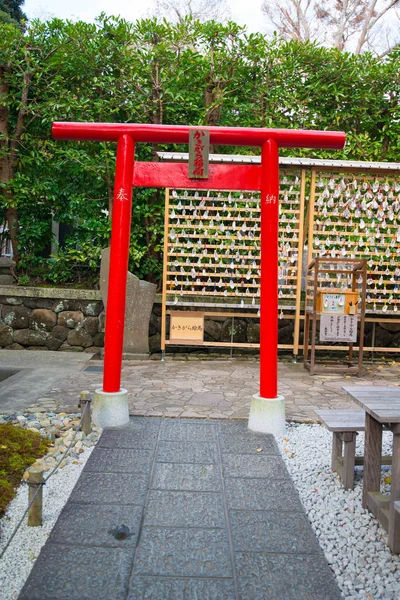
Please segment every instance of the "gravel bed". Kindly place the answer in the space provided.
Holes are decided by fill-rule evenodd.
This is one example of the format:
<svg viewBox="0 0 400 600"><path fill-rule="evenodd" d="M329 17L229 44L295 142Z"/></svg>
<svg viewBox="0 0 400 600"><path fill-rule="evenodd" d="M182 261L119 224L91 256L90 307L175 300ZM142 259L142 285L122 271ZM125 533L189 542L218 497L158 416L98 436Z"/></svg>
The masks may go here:
<svg viewBox="0 0 400 600"><path fill-rule="evenodd" d="M298 490L300 497L309 519L345 599L350 600L400 600L400 555L392 555L386 543L387 534L379 525L377 520L361 506L362 488L362 468L356 468L355 486L353 490L345 490L336 474L330 471L332 434L320 425L289 424L285 438L278 441L284 460ZM382 467L382 482L381 491L387 495L390 491L391 467ZM391 454L392 436L390 432L383 432L383 454ZM363 455L364 433L359 433L357 437L357 454Z"/></svg>
<svg viewBox="0 0 400 600"><path fill-rule="evenodd" d="M37 413L17 412L11 415L0 415L0 423L10 422L15 426L39 432L42 436L52 440L53 444L47 455L37 460L33 466L45 470L44 477L47 478L51 469L58 463L72 441L72 449L43 488L43 526L28 527L26 517L0 563L0 600L13 600L17 598L34 564L54 525L95 445L101 434L101 428L94 427L91 433L87 436L81 431L75 432L80 420L80 414L55 413L42 411ZM16 496L9 505L6 513L0 521L0 551L2 551L28 505L28 486L23 483L19 488Z"/></svg>

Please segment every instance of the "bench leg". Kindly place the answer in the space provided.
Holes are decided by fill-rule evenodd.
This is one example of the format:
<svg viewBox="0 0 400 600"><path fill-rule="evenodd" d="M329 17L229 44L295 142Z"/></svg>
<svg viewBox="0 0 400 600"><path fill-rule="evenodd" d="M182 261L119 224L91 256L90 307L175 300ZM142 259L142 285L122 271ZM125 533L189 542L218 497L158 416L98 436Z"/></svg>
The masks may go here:
<svg viewBox="0 0 400 600"><path fill-rule="evenodd" d="M362 504L363 508L368 508L368 492L380 492L381 465L382 455L382 425L377 421L368 413L366 413L365 430L364 470L363 479L363 495Z"/></svg>
<svg viewBox="0 0 400 600"><path fill-rule="evenodd" d="M335 432L333 432L332 446L331 469L332 471L337 472L338 470L338 458L342 458L342 441L339 434Z"/></svg>
<svg viewBox="0 0 400 600"><path fill-rule="evenodd" d="M356 436L356 432L346 432L342 434L342 438L344 443L344 454L343 463L342 480L343 484L346 489L353 489L354 485L354 476L355 458Z"/></svg>

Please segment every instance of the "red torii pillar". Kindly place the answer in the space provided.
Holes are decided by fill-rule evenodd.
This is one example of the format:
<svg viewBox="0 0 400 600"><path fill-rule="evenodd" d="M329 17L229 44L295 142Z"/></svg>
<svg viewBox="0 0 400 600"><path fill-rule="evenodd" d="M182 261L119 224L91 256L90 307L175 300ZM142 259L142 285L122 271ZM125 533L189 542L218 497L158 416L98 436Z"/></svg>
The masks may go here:
<svg viewBox="0 0 400 600"><path fill-rule="evenodd" d="M254 397L249 425L252 429L274 433L282 433L284 425L284 407L277 416L278 424L268 425L264 408L272 405L262 401L277 400L278 288L279 147L341 149L345 142L345 133L341 132L250 128L171 126L164 125L55 122L52 127L53 137L58 140L104 141L117 142L117 158L115 179L105 340L103 389L95 392L100 415L99 420L103 426L125 424L129 417L126 390L120 390L126 289L132 205L132 186L234 190L259 190L261 194L261 262L260 305L260 394ZM188 144L191 129L209 130L210 134L210 143L216 145L261 146L261 165L210 165L208 179L189 179L187 165L176 163L144 163L133 160L135 142ZM284 406L281 398L280 407Z"/></svg>

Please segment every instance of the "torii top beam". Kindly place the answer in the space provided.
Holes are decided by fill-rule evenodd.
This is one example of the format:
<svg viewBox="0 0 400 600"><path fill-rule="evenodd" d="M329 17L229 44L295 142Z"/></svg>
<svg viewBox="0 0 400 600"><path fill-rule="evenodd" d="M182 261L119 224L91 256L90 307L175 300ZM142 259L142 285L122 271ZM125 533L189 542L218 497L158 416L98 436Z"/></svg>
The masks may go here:
<svg viewBox="0 0 400 600"><path fill-rule="evenodd" d="M94 123L60 122L54 122L52 128L53 139L62 140L103 141L116 142L124 135L129 135L134 142L187 144L189 140L189 131L195 129L208 130L210 134L210 143L221 145L262 146L268 140L274 140L279 147L296 148L343 149L346 137L344 132L295 130L260 128L212 127L200 127L161 125L136 124Z"/></svg>

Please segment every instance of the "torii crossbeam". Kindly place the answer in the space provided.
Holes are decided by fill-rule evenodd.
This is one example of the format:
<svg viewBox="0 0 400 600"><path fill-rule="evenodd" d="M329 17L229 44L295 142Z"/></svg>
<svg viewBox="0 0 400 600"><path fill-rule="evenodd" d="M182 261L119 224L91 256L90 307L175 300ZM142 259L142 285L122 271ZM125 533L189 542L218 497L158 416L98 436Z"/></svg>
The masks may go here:
<svg viewBox="0 0 400 600"><path fill-rule="evenodd" d="M279 148L302 148L343 149L346 134L342 132L248 128L171 126L165 125L55 122L52 127L53 137L58 140L104 141L117 142L117 157L114 189L108 294L106 320L103 389L99 392L111 397L126 392L120 389L125 307L132 206L132 187L138 186L251 191L259 190L261 194L261 255L260 312L260 399L277 400L278 292L278 246ZM210 131L210 145L261 146L261 165L210 165L207 179L191 179L188 174L188 165L176 163L150 163L135 161L134 154L135 142L188 144L190 130ZM107 424L115 424L115 419L111 419Z"/></svg>

